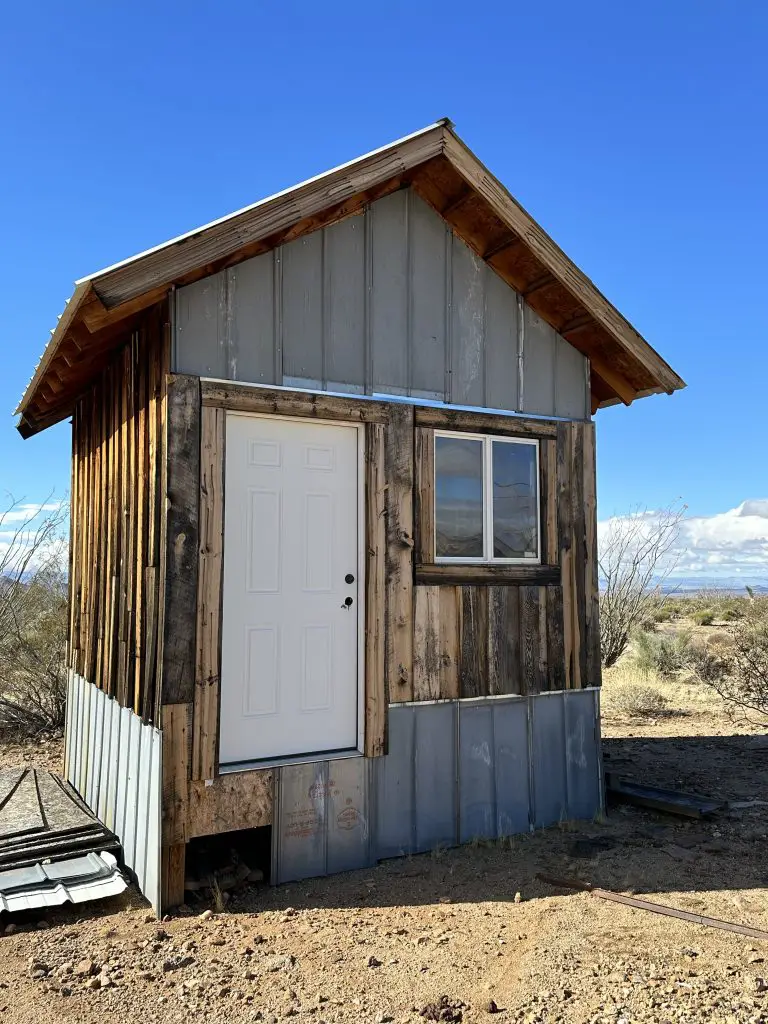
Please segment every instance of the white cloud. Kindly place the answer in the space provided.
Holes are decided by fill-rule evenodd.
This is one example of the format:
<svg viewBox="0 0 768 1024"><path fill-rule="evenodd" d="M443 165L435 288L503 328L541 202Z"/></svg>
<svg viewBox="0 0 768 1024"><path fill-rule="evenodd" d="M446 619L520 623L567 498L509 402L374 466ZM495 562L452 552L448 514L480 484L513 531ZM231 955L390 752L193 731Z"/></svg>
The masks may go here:
<svg viewBox="0 0 768 1024"><path fill-rule="evenodd" d="M0 524L4 526L16 523L22 523L28 520L32 520L43 512L50 511L54 511L60 508L62 502L54 501L42 503L21 503L17 504L12 507L0 512Z"/></svg>
<svg viewBox="0 0 768 1024"><path fill-rule="evenodd" d="M668 564L675 563L670 580L689 578L715 583L721 581L768 582L768 499L760 498L742 502L737 508L710 516L689 516L682 519L678 536L670 551ZM651 511L639 511L631 517L642 522L638 537L648 536L655 526L658 513ZM598 542L603 542L615 519L608 519L598 523Z"/></svg>
<svg viewBox="0 0 768 1024"><path fill-rule="evenodd" d="M744 502L736 508L710 517L690 517L683 522L678 542L680 558L676 571L676 575L702 573L722 575L764 576L768 582L768 499L752 499Z"/></svg>
<svg viewBox="0 0 768 1024"><path fill-rule="evenodd" d="M768 584L768 499L751 499L743 502L736 508L707 517L687 517L682 520L678 536L670 555L676 564L672 577L700 577L710 579L742 578L746 580L763 579ZM612 521L608 520L598 524L598 535L604 537ZM649 529L653 526L656 512L641 512L641 516L647 520Z"/></svg>

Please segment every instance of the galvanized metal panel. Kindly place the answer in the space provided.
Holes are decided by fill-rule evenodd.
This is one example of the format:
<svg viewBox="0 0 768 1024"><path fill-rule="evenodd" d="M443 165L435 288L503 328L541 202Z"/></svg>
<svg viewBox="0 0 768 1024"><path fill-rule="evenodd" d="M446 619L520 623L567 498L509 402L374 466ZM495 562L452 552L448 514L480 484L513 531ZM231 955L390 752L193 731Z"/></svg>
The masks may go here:
<svg viewBox="0 0 768 1024"><path fill-rule="evenodd" d="M323 255L324 273L323 287L324 307L324 367L323 378L329 390L339 391L345 388L360 392L365 381L366 341L365 335L366 319L365 245L366 233L364 216L355 216L329 227L324 234L325 247Z"/></svg>
<svg viewBox="0 0 768 1024"><path fill-rule="evenodd" d="M447 276L451 234L445 223L422 201L414 197L410 205L409 228L410 344L410 394L431 399L446 399L446 364L448 344L447 331Z"/></svg>
<svg viewBox="0 0 768 1024"><path fill-rule="evenodd" d="M525 306L523 341L523 380L522 411L535 413L554 412L555 404L555 341L557 336L551 327L527 306Z"/></svg>
<svg viewBox="0 0 768 1024"><path fill-rule="evenodd" d="M532 818L530 783L530 750L528 726L529 711L528 703L538 698L533 697L526 699L515 699L508 701L497 701L493 704L495 785L496 801L496 836L504 836L522 833L529 829Z"/></svg>
<svg viewBox="0 0 768 1024"><path fill-rule="evenodd" d="M458 842L457 743L457 702L446 702L432 705L414 705L415 725L415 748L413 757L415 776L415 817L416 847L417 851L427 851L442 846L452 846Z"/></svg>
<svg viewBox="0 0 768 1024"><path fill-rule="evenodd" d="M497 825L495 763L494 720L494 709L489 703L463 707L459 708L459 840L462 844L476 838L495 838Z"/></svg>
<svg viewBox="0 0 768 1024"><path fill-rule="evenodd" d="M368 767L367 759L356 757L328 762L329 780L327 791L327 857L325 873L333 873L362 868L370 864L370 847Z"/></svg>
<svg viewBox="0 0 768 1024"><path fill-rule="evenodd" d="M514 410L519 409L518 390L518 303L516 293L488 266L485 283L485 367L486 387L485 404L490 408Z"/></svg>
<svg viewBox="0 0 768 1024"><path fill-rule="evenodd" d="M122 708L119 717L119 734L118 771L115 801L115 817L112 829L117 835L123 835L126 827L127 791L128 787L128 767L131 735L130 730L131 713L130 709Z"/></svg>
<svg viewBox="0 0 768 1024"><path fill-rule="evenodd" d="M485 370L486 336L485 331L485 281L488 271L487 265L460 240L451 233L451 300L449 310L451 318L450 339L451 347L450 370L450 400L457 405L482 406L486 405Z"/></svg>
<svg viewBox="0 0 768 1024"><path fill-rule="evenodd" d="M323 274L322 270L323 232L316 232L282 246L282 301L283 377L323 381Z"/></svg>
<svg viewBox="0 0 768 1024"><path fill-rule="evenodd" d="M564 692L565 734L565 748L567 779L568 807L569 819L590 819L600 810L602 801L601 793L602 787L599 742L597 731L598 724L596 694L593 690Z"/></svg>
<svg viewBox="0 0 768 1024"><path fill-rule="evenodd" d="M370 306L371 362L372 391L407 395L410 383L409 368L409 245L408 216L412 195L409 191L403 190L378 200L368 211L371 278Z"/></svg>
<svg viewBox="0 0 768 1024"><path fill-rule="evenodd" d="M174 369L207 376L352 393L389 393L444 401L456 404L581 418L588 416L585 359L526 306L522 401L518 392L518 296L411 190L402 190L373 203L366 211L181 289L177 293Z"/></svg>
<svg viewBox="0 0 768 1024"><path fill-rule="evenodd" d="M328 761L296 764L282 767L277 772L276 810L273 826L273 879L279 883L361 868L371 864L368 761L362 756Z"/></svg>
<svg viewBox="0 0 768 1024"><path fill-rule="evenodd" d="M224 334L223 314L225 279L225 272L220 272L177 290L176 299L174 365L178 372L226 379L228 371L228 362Z"/></svg>
<svg viewBox="0 0 768 1024"><path fill-rule="evenodd" d="M587 382L585 370L585 360L581 353L562 338L555 334L555 412L557 416L576 419L588 418L590 413L588 405Z"/></svg>
<svg viewBox="0 0 768 1024"><path fill-rule="evenodd" d="M566 781L564 704L561 693L538 695L530 701L531 715L531 737L533 784L533 822L536 827L543 827L568 819L568 805Z"/></svg>
<svg viewBox="0 0 768 1024"><path fill-rule="evenodd" d="M120 840L125 863L136 875L140 888L156 910L160 907L160 833L161 753L162 739L159 730L143 723L130 709L120 707L116 701L75 673L71 673L68 691L70 699L67 716L65 748L68 752L65 768L66 777L91 809Z"/></svg>
<svg viewBox="0 0 768 1024"><path fill-rule="evenodd" d="M413 706L409 705L391 706L388 711L388 755L373 760L371 767L374 783L374 830L372 838L372 850L377 859L404 855L415 849L415 785L414 770L415 730L416 720Z"/></svg>
<svg viewBox="0 0 768 1024"><path fill-rule="evenodd" d="M231 331L229 359L232 379L263 384L281 383L282 377L276 376L275 299L275 253L269 252L237 265L229 271L230 289Z"/></svg>
<svg viewBox="0 0 768 1024"><path fill-rule="evenodd" d="M275 822L276 832L274 839L276 846L273 875L278 883L326 874L326 818L327 814L326 799L328 784L328 762L293 764L279 769L277 783L277 813Z"/></svg>

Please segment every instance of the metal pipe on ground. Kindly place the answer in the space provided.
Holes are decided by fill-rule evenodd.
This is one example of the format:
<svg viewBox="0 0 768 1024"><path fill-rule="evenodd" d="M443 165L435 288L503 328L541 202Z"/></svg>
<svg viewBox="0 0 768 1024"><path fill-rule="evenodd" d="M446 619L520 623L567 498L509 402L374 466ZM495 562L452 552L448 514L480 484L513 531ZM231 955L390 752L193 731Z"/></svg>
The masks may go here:
<svg viewBox="0 0 768 1024"><path fill-rule="evenodd" d="M702 925L736 933L768 942L768 931L763 930L744 925L686 911L634 897L627 896L593 886L580 880L559 878L539 873L535 878L556 888L571 889L588 892L596 897L638 909Z"/></svg>

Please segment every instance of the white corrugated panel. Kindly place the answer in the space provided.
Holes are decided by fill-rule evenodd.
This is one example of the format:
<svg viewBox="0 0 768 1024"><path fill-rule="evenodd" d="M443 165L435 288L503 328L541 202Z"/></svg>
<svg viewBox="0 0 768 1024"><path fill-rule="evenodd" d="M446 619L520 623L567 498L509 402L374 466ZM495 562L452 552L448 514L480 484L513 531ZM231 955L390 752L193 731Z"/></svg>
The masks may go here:
<svg viewBox="0 0 768 1024"><path fill-rule="evenodd" d="M160 730L142 722L141 718L74 672L70 671L65 741L65 776L97 816L120 839L126 866L134 872L141 890L157 912L160 906L161 792L162 772L161 762L162 742Z"/></svg>

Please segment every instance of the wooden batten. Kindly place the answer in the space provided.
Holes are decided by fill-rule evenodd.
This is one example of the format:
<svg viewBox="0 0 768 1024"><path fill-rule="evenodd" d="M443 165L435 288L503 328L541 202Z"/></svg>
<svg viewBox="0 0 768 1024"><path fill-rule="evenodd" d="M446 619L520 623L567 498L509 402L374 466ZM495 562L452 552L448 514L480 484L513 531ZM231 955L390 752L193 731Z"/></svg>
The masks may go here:
<svg viewBox="0 0 768 1024"><path fill-rule="evenodd" d="M165 523L165 589L162 662L162 704L190 703L194 698L196 657L196 642L192 624L196 622L197 600L199 490L200 486L200 382L198 377L174 374L169 376L166 384L167 406L166 512Z"/></svg>
<svg viewBox="0 0 768 1024"><path fill-rule="evenodd" d="M414 464L415 490L415 557L417 565L425 565L434 563L435 555L434 488L434 430L417 426L415 430Z"/></svg>
<svg viewBox="0 0 768 1024"><path fill-rule="evenodd" d="M156 610L161 586L159 539L162 508L156 483L164 463L163 423L164 385L157 382L158 368L167 364L166 303L149 309L135 330L131 331L74 408L72 428L71 576L68 657L71 668L147 720L156 721L156 689L159 672Z"/></svg>
<svg viewBox="0 0 768 1024"><path fill-rule="evenodd" d="M375 757L386 753L387 683L385 670L386 632L385 598L386 592L386 496L385 473L385 430L383 424L369 422L366 426L365 477L365 540L366 562L365 653L364 659L365 687L365 730L364 747L366 756Z"/></svg>
<svg viewBox="0 0 768 1024"><path fill-rule="evenodd" d="M390 702L412 700L414 691L413 670L413 562L414 540L414 445L413 406L392 403L385 436L386 530L386 635L385 674Z"/></svg>
<svg viewBox="0 0 768 1024"><path fill-rule="evenodd" d="M221 645L221 622L223 583L225 431L225 411L219 408L204 407L201 414L199 523L199 547L196 636L196 659L192 764L192 778L200 780L214 779L218 770L218 753Z"/></svg>

